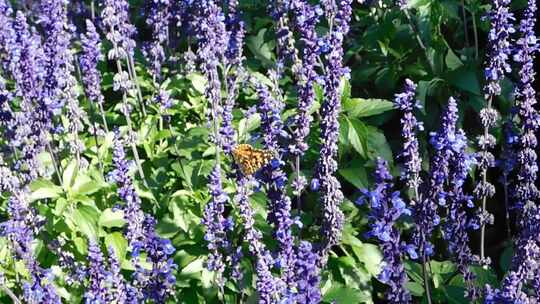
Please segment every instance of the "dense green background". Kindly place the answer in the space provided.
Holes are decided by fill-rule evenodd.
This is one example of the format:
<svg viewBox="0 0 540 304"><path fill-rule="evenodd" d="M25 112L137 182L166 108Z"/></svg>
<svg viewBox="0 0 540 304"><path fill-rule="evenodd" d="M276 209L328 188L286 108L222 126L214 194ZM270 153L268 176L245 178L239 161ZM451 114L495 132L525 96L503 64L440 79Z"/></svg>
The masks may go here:
<svg viewBox="0 0 540 304"><path fill-rule="evenodd" d="M398 174L394 159L400 147L399 119L391 104L394 94L399 91L406 77L418 82L418 97L423 107L417 114L427 128L420 136L425 169L428 157L426 140L430 131L437 127L440 111L450 95L459 99L461 123L472 140L480 132L477 114L484 102L482 90L486 35L489 24L481 18L489 8L487 1L467 0L410 0L411 21L390 1L372 1L362 5L355 1L351 29L345 44L346 64L351 70L351 79L343 84L338 176L347 199L341 207L347 216L341 244L334 249L323 275L321 287L326 303L371 303L379 300L386 287L376 279L381 255L377 247L363 236L367 228L366 207L357 207L352 203L358 196L358 189L369 187L374 157L381 156L392 163L393 173ZM174 260L178 263L177 286L178 303L218 303L217 291L212 282L213 276L203 268L207 251L201 219L203 209L209 198L206 178L213 164L213 149L209 143L205 117L204 78L198 74L182 75L179 66L169 62L164 72L166 77L163 87L170 91L175 101L164 124L158 108L151 108L145 120L134 114L139 149L150 189L137 185L145 211L156 215L160 235L171 239L177 250ZM105 163L105 173L111 169L112 132L96 141L91 134L84 135L87 150L83 154L90 162L88 169L78 170L72 156L66 153L60 156L63 175L59 181L42 179L31 184L37 210L48 219L36 250L42 265L49 267L62 279L62 271L55 266L57 257L46 248L51 239L61 238L67 242L64 250L71 251L83 263L87 252L87 237L99 236L104 246L110 245L125 253L127 244L121 232L124 220L110 209L119 201L114 186L107 182L98 165L98 158ZM248 32L244 50L249 71L264 80L266 71L276 61L274 27L262 1L240 1ZM510 255L502 201L498 195L488 207L496 216L495 225L488 228L487 251L493 261L492 270L475 269L480 287L489 282L495 286L507 268ZM432 264L435 303L464 303L462 280L447 255L444 242L436 242L437 252ZM113 65L105 62L100 65L104 79L102 85L106 98L107 119L111 125L125 126L126 122L119 111L121 97L112 91ZM258 101L253 91L246 88L239 98L234 121L241 141L258 132L259 121L243 119L242 111ZM302 218L307 238L318 233L312 218L318 214L317 198L308 194L302 197ZM24 266L12 260L5 240L0 237L0 270L10 279L24 274ZM149 100L156 91L141 52L136 51L137 70L145 98ZM418 302L422 301L423 291L420 266L412 261L406 263L410 281L408 286ZM270 228L265 220L265 195L257 192L252 198L258 227L263 230L271 246ZM233 284L226 284L226 303L236 303L242 300L254 301L253 287L247 286L241 294ZM495 102L504 117L511 107L514 78L503 81L503 95ZM317 131L313 131L309 137L310 148L301 167L310 170L318 156L320 142ZM147 40L141 1L132 1L132 21L140 28L139 41ZM287 95L285 115L291 115L296 105L295 90L290 80L284 79L280 85ZM61 292L68 302L77 303L84 289L61 288ZM512 1L517 14L526 1ZM174 52L180 53L186 50L186 40L181 42ZM6 199L1 199L0 214L5 217ZM478 251L477 236L473 235L472 249ZM8 304L9 298L0 292L0 302ZM402 224L406 236L411 224L407 221ZM82 105L91 114L88 102L81 98ZM491 180L498 181L499 173L494 170ZM82 23L84 17L75 15L75 23ZM226 190L233 193L234 185L227 184ZM312 130L318 129L317 114ZM129 271L130 265L126 259L123 266ZM494 132L499 139L501 131L498 127ZM252 271L251 265L245 261L245 268ZM17 289L10 280L7 287ZM104 52L111 46L104 42ZM43 165L50 166L46 156ZM171 129L164 127L169 120ZM99 117L90 115L98 123Z"/></svg>

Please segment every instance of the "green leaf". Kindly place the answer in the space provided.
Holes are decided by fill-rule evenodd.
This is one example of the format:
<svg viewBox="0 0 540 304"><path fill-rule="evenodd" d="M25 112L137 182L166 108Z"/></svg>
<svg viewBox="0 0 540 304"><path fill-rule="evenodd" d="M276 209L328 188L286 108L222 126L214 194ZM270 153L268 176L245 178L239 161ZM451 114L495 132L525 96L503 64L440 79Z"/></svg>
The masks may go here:
<svg viewBox="0 0 540 304"><path fill-rule="evenodd" d="M415 281L422 284L423 282L422 270L422 266L418 263L413 262L407 259L404 263L404 267L408 275Z"/></svg>
<svg viewBox="0 0 540 304"><path fill-rule="evenodd" d="M355 119L348 119L348 137L347 135L348 140L353 147L361 156L365 158L366 156L367 145L366 142L366 128L364 124L360 121Z"/></svg>
<svg viewBox="0 0 540 304"><path fill-rule="evenodd" d="M191 82L194 89L201 95L205 93L206 87L207 82L205 77L201 75L196 73L192 73L187 76L187 77Z"/></svg>
<svg viewBox="0 0 540 304"><path fill-rule="evenodd" d="M88 195L93 193L97 191L101 188L101 185L96 181L95 181L88 176L86 175L79 175L75 181L72 187L71 192L74 194L79 194Z"/></svg>
<svg viewBox="0 0 540 304"><path fill-rule="evenodd" d="M204 258L201 257L201 258L196 259L191 262L182 269L181 274L189 274L200 273L204 268Z"/></svg>
<svg viewBox="0 0 540 304"><path fill-rule="evenodd" d="M34 201L47 198L52 198L54 199L60 197L63 191L62 188L56 185L48 180L42 179L38 179L31 183L30 186L31 193L30 196L30 202Z"/></svg>
<svg viewBox="0 0 540 304"><path fill-rule="evenodd" d="M126 222L124 218L124 212L120 210L115 212L110 208L109 208L105 210L101 213L101 214L98 222L99 226L109 228L115 227L120 228L124 226Z"/></svg>
<svg viewBox="0 0 540 304"><path fill-rule="evenodd" d="M494 287L498 286L498 282L497 277L495 273L492 269L486 269L480 266L472 266L470 267L472 271L476 276L476 282L478 286L484 286L488 284Z"/></svg>
<svg viewBox="0 0 540 304"><path fill-rule="evenodd" d="M124 237L121 232L112 232L114 233L107 234L105 237L105 243L107 247L107 248L112 247L116 255L120 262L121 265L123 263L122 262L125 258L127 250L128 244L127 240Z"/></svg>
<svg viewBox="0 0 540 304"><path fill-rule="evenodd" d="M456 304L466 303L468 302L466 298L465 297L465 293L466 289L462 287L449 285L444 286L443 284L442 289L445 295L445 299L444 299L447 303Z"/></svg>
<svg viewBox="0 0 540 304"><path fill-rule="evenodd" d="M394 162L393 161L393 154L391 149L383 132L377 128L372 126L366 125L366 133L368 134L367 139L367 146L368 158L373 160L377 158L377 157L381 157L390 163Z"/></svg>
<svg viewBox="0 0 540 304"><path fill-rule="evenodd" d="M344 111L348 114L348 116L357 118L362 117L367 117L377 115L394 109L394 105L391 101L380 99L372 99L354 98L350 98L344 102L343 107Z"/></svg>
<svg viewBox="0 0 540 304"><path fill-rule="evenodd" d="M449 73L447 77L447 81L459 89L472 93L476 95L481 95L481 90L478 78L474 70L465 67L461 67Z"/></svg>
<svg viewBox="0 0 540 304"><path fill-rule="evenodd" d="M345 168L339 169L338 173L346 180L353 185L358 189L362 189L367 188L368 184L368 179L366 170L363 166L359 166L357 162L353 162L348 164Z"/></svg>
<svg viewBox="0 0 540 304"><path fill-rule="evenodd" d="M79 205L77 209L73 212L72 217L73 222L78 230L92 240L97 238L97 224L99 216L98 210L94 207L89 206L85 205Z"/></svg>
<svg viewBox="0 0 540 304"><path fill-rule="evenodd" d="M272 64L272 52L269 46L265 41L264 38L267 28L262 28L257 34L256 36L251 36L247 38L246 44L249 49L254 55L255 57L263 62L263 64L268 65Z"/></svg>
<svg viewBox="0 0 540 304"><path fill-rule="evenodd" d="M512 246L507 246L504 250L502 254L499 262L501 269L505 272L509 269L511 265L511 261L513 256L513 250Z"/></svg>
<svg viewBox="0 0 540 304"><path fill-rule="evenodd" d="M405 287L410 291L412 295L417 296L419 297L423 295L425 291L423 286L419 283L414 281L409 281L405 283Z"/></svg>
<svg viewBox="0 0 540 304"><path fill-rule="evenodd" d="M330 302L334 301L337 303L366 303L366 301L371 301L370 297L365 297L360 290L351 288L338 283L334 283L330 289L324 294L323 299L326 302Z"/></svg>
<svg viewBox="0 0 540 304"><path fill-rule="evenodd" d="M463 66L463 64L456 54L451 50L453 49L448 49L448 52L446 56L445 61L447 66L450 70L454 70L462 66Z"/></svg>
<svg viewBox="0 0 540 304"><path fill-rule="evenodd" d="M381 269L382 253L376 245L367 243L363 243L361 247L359 247L358 251L355 251L359 260L364 264L364 266L373 277L376 277L380 273Z"/></svg>
<svg viewBox="0 0 540 304"><path fill-rule="evenodd" d="M62 180L62 187L66 190L70 189L74 182L77 177L78 171L78 163L75 159L70 162L66 168L63 173Z"/></svg>

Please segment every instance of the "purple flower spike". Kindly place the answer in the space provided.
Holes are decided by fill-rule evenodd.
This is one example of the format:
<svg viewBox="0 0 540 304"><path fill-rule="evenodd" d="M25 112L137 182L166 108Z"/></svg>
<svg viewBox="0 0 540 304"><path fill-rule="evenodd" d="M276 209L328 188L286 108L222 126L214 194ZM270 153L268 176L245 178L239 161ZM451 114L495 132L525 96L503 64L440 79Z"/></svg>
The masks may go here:
<svg viewBox="0 0 540 304"><path fill-rule="evenodd" d="M331 49L325 56L328 63L324 86L324 99L320 110L321 120L320 124L322 145L315 175L320 183L321 202L323 213L321 232L323 242L320 248L320 266L324 265L329 251L332 246L338 243L343 225L344 217L339 207L344 198L340 188L340 183L334 175L338 168L336 159L338 150L339 124L338 118L340 109L340 86L342 77L346 75L346 70L343 66L343 50L342 46L344 37L349 32L349 23L351 15L351 0L335 1L322 1L322 2L323 9L329 20L333 20L333 26L328 38Z"/></svg>
<svg viewBox="0 0 540 304"><path fill-rule="evenodd" d="M91 240L89 245L88 252L88 259L89 263L88 272L89 285L86 290L84 295L85 303L105 303L108 299L108 289L106 283L106 278L110 275L106 270L106 265L101 251L97 243Z"/></svg>
<svg viewBox="0 0 540 304"><path fill-rule="evenodd" d="M97 68L99 61L103 60L103 56L101 53L101 40L99 34L98 34L94 25L90 20L86 20L86 33L81 36L82 52L79 59L82 75L82 79L84 86L85 93L90 100L99 104L103 104L104 98L101 92L101 75Z"/></svg>
<svg viewBox="0 0 540 304"><path fill-rule="evenodd" d="M414 246L408 245L400 240L400 234L395 224L403 214L410 214L398 192L392 192L392 177L388 170L386 161L378 157L374 176L375 178L375 189L372 191L363 190L363 195L360 200L360 203L368 202L370 208L369 221L371 229L368 233L368 237L374 237L380 242L383 255L383 266L378 278L390 287L386 294L386 298L389 303L411 303L411 296L405 286L407 280L407 276L402 262L404 258L403 252L408 252L411 258L416 258L416 252Z"/></svg>
<svg viewBox="0 0 540 304"><path fill-rule="evenodd" d="M207 268L211 271L217 272L217 284L222 287L225 282L223 275L225 267L223 251L230 246L227 237L224 225L226 220L224 217L225 205L228 200L228 196L223 190L221 176L221 168L216 165L210 174L209 181L209 189L211 197L204 210L203 223L206 228L205 239L208 243L207 246L210 252L207 261Z"/></svg>

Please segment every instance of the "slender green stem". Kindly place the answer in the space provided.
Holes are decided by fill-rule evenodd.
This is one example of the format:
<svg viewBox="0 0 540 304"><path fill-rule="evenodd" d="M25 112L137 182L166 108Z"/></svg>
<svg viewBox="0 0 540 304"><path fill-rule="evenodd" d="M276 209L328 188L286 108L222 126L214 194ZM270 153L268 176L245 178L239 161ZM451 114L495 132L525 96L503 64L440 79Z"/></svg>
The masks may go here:
<svg viewBox="0 0 540 304"><path fill-rule="evenodd" d="M131 144L132 149L138 170L140 176L142 180L145 187L149 189L142 167L136 144L133 140L130 144ZM124 106L123 112L126 118L128 126L128 131L131 133L133 130L132 122L130 116L126 93L124 90L122 93L122 98ZM118 72L122 74L123 70L120 62L121 61L117 59L116 61ZM116 44L114 47L116 48Z"/></svg>
<svg viewBox="0 0 540 304"><path fill-rule="evenodd" d="M51 145L48 139L46 145L49 152L50 153L52 162L59 184L61 183L62 174L57 163L55 155Z"/></svg>
<svg viewBox="0 0 540 304"><path fill-rule="evenodd" d="M2 290L6 295L10 297L13 302L13 303L17 304L21 304L22 303L17 297L10 289L5 286L0 286L0 290Z"/></svg>
<svg viewBox="0 0 540 304"><path fill-rule="evenodd" d="M404 13L407 19L410 29L414 35L420 47L423 51L423 53L426 58L426 60L432 72L435 72L435 69L429 57L428 50L421 37L418 30L414 24L412 18L408 9L404 9Z"/></svg>
<svg viewBox="0 0 540 304"><path fill-rule="evenodd" d="M144 102L141 91L138 79L135 68L135 66L133 58L131 54L128 54L127 61L128 73L135 86L140 107L144 117L147 115Z"/></svg>
<svg viewBox="0 0 540 304"><path fill-rule="evenodd" d="M100 112L102 121L106 132L108 133L109 131L108 125L106 119L105 112L102 103L98 103L98 105Z"/></svg>
<svg viewBox="0 0 540 304"><path fill-rule="evenodd" d="M472 13L473 31L474 36L475 52L475 60L478 60L479 56L479 48L478 37L478 33L476 19L475 13Z"/></svg>
<svg viewBox="0 0 540 304"><path fill-rule="evenodd" d="M91 4L90 2L91 8L91 18L93 22L95 19L95 5L94 0L91 0Z"/></svg>
<svg viewBox="0 0 540 304"><path fill-rule="evenodd" d="M465 0L461 0L461 5L463 17L464 33L465 42L465 46L468 47L470 43L469 42L468 24L467 19L467 12L465 4Z"/></svg>
<svg viewBox="0 0 540 304"><path fill-rule="evenodd" d="M423 231L420 231L421 241L420 251L422 258L422 269L424 285L427 300L428 304L432 304L431 293L430 277L427 270L427 264L429 259L426 255L425 249L426 237ZM412 179L417 181L415 181L414 193L416 204L420 204L422 199L420 195L418 187L419 181L418 171L416 172Z"/></svg>

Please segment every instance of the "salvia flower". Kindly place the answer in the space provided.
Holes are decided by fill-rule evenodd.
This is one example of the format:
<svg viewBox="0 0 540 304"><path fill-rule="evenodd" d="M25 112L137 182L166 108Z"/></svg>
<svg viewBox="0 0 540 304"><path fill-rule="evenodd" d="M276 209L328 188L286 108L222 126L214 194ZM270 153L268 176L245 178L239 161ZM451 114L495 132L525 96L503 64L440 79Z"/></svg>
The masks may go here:
<svg viewBox="0 0 540 304"><path fill-rule="evenodd" d="M268 221L275 226L274 234L279 244L279 261L283 271L284 282L290 286L293 284L294 265L293 238L291 229L293 222L291 218L291 201L286 192L287 180L287 176L283 169L283 162L279 157L271 161L271 165L263 170L264 178L269 185L267 193L270 211L268 215ZM259 99L258 110L261 117L261 127L263 134L263 141L264 145L267 150L275 151L279 153L280 142L286 134L281 119L281 115L284 105L278 98L274 98L266 86L257 83L256 88Z"/></svg>
<svg viewBox="0 0 540 304"><path fill-rule="evenodd" d="M0 3L0 62L5 72L12 71L13 69L12 61L13 56L18 56L14 51L15 42L16 38L16 34L13 27L13 21L12 17L13 11L10 5L9 1L1 0Z"/></svg>
<svg viewBox="0 0 540 304"><path fill-rule="evenodd" d="M177 267L171 257L175 251L175 249L169 240L161 238L156 234L155 230L156 220L152 217L148 215L144 219L143 227L145 235L142 249L146 254L146 260L152 267L148 269L138 263L135 263L135 269L133 287L137 289L142 295L142 301L150 301L154 303L164 303L169 296L173 294L174 288L176 281L174 271Z"/></svg>
<svg viewBox="0 0 540 304"><path fill-rule="evenodd" d="M383 255L382 269L379 275L379 279L390 287L386 294L386 299L391 303L411 303L411 296L405 286L407 278L402 261L404 257L402 252L408 252L412 258L416 258L416 253L413 247L404 243L400 239L400 233L396 226L396 223L402 215L410 213L400 196L399 192L393 192L392 177L388 170L386 161L378 157L374 174L375 180L375 189L371 191L366 190L362 190L363 194L357 202L361 204L367 202L370 208L369 219L369 225L371 229L368 233L368 237L374 237L380 242Z"/></svg>
<svg viewBox="0 0 540 304"><path fill-rule="evenodd" d="M61 112L66 100L61 98L62 92L67 85L67 72L66 65L72 65L69 47L71 35L67 31L67 0L49 0L41 2L41 7L40 24L47 35L43 46L45 55L45 79L43 87L43 99L48 111L48 115L57 115Z"/></svg>
<svg viewBox="0 0 540 304"><path fill-rule="evenodd" d="M108 56L110 60L121 59L125 59L129 56L133 56L134 49L136 44L132 37L136 34L136 28L131 23L129 19L129 5L127 1L123 0L105 0L101 3L103 4L103 9L101 14L104 30L107 39L113 44L113 48L109 52Z"/></svg>
<svg viewBox="0 0 540 304"><path fill-rule="evenodd" d="M101 75L97 68L98 63L103 60L103 56L101 52L101 43L100 37L94 25L91 20L86 20L86 33L81 36L81 40L82 52L79 58L82 75L82 79L84 86L85 93L90 100L99 104L102 104L104 100L103 94L101 92Z"/></svg>
<svg viewBox="0 0 540 304"><path fill-rule="evenodd" d="M299 245L297 251L297 255L295 269L296 292L292 294L294 299L291 303L306 304L311 304L320 303L322 299L320 288L320 270L317 264L317 256L311 243L302 240Z"/></svg>
<svg viewBox="0 0 540 304"><path fill-rule="evenodd" d="M343 66L343 40L349 29L349 24L351 13L351 0L341 1L323 1L322 5L328 19L333 21L332 30L329 34L329 38L331 49L325 57L328 62L324 85L324 100L320 108L321 121L320 125L322 144L315 177L320 183L321 203L323 211L323 216L321 228L321 234L323 238L323 243L320 248L321 266L323 264L331 247L339 241L344 219L343 214L339 207L343 199L343 195L340 188L340 183L334 175L338 168L336 159L338 149L339 125L338 119L340 108L340 86L342 77L346 75L347 71Z"/></svg>
<svg viewBox="0 0 540 304"><path fill-rule="evenodd" d="M295 75L298 73L301 65L298 54L298 50L295 46L295 42L290 20L289 15L291 7L291 1L287 0L279 0L274 2L270 5L269 9L276 25L277 53L278 60L276 69L278 74L281 75L287 62L292 62L293 67L292 68Z"/></svg>
<svg viewBox="0 0 540 304"><path fill-rule="evenodd" d="M469 239L468 232L479 227L476 219L469 216L467 210L474 207L471 196L467 195L463 188L469 172L475 163L474 155L466 152L467 144L467 139L463 130L456 128L457 118L457 105L454 99L450 98L440 131L436 135L432 137L432 143L436 149L440 146L449 156L443 161L435 157L433 162L445 162L447 171L444 177L444 181L449 187L443 192L444 198L444 204L449 212L443 225L443 238L448 241L448 251L456 262L458 269L463 275L466 283L467 292L466 296L473 301L479 297L478 291L474 284L475 277L470 268L479 260L472 252L469 246Z"/></svg>
<svg viewBox="0 0 540 304"><path fill-rule="evenodd" d="M232 151L233 145L229 141L227 136L223 140L219 134L223 133L220 123L224 111L221 104L222 100L221 92L222 88L218 67L223 62L223 58L227 49L228 34L226 29L225 20L225 16L220 6L212 0L200 1L195 4L196 12L196 17L193 21L193 27L197 29L196 36L198 43L197 57L201 64L202 71L207 81L207 85L205 91L205 95L210 106L207 115L212 123L214 131L211 138L212 141L226 152ZM225 133L230 134L232 130L226 130ZM228 120L228 113L224 116Z"/></svg>
<svg viewBox="0 0 540 304"><path fill-rule="evenodd" d="M257 277L256 282L256 290L259 296L259 304L268 304L275 303L278 296L282 291L284 287L282 282L279 277L275 277L272 273L272 269L274 264L274 260L262 240L262 233L255 226L254 211L249 200L255 181L253 177L249 177L239 174L236 179L237 183L237 193L235 196L234 201L238 208L240 217L244 230L244 240L248 245L249 252L256 260L255 265Z"/></svg>
<svg viewBox="0 0 540 304"><path fill-rule="evenodd" d="M313 119L310 114L315 98L314 84L317 82L318 74L316 70L318 54L319 54L319 39L316 28L323 10L318 6L312 5L306 1L293 1L291 4L291 9L294 15L293 19L296 31L300 32L300 41L303 47L300 56L302 64L298 72L298 100L297 113L294 117L293 122L293 129L291 139L292 143L289 146L289 152L298 159L305 154L308 148L306 139L310 131L310 126ZM297 195L301 192L306 185L305 177L301 176L298 171L293 182L293 188ZM299 171L300 167L295 169Z"/></svg>
<svg viewBox="0 0 540 304"><path fill-rule="evenodd" d="M109 269L108 276L107 280L109 284L110 294L112 299L109 300L115 300L119 303L137 303L136 298L132 296L130 298L129 295L128 290L131 286L128 285L121 273L120 262L113 248L109 246L108 250L109 256L108 260L109 264Z"/></svg>
<svg viewBox="0 0 540 304"><path fill-rule="evenodd" d="M512 23L515 19L509 7L511 0L492 0L492 7L487 16L491 24L491 28L488 35L489 46L488 44L489 53L487 59L485 70L485 75L487 83L485 88L486 100L501 94L500 82L504 77L504 75L511 72L511 68L509 62L512 50L510 43L510 35L515 32Z"/></svg>
<svg viewBox="0 0 540 304"><path fill-rule="evenodd" d="M498 118L498 112L492 107L493 99L501 93L500 81L504 78L505 74L511 72L509 61L511 55L510 36L515 31L512 25L514 18L509 7L511 0L493 0L491 9L487 16L491 25L490 31L488 37L488 55L485 70L486 84L484 88L485 93L486 105L480 112L480 119L484 130L483 134L479 136L478 141L479 150L478 155L478 166L480 173L479 181L475 187L474 194L478 200L482 202L482 208L479 216L481 227L482 240L485 232L485 225L493 222L493 217L486 210L486 201L495 194L495 187L487 179L487 170L495 165L495 158L491 151L496 144L496 140L494 136L490 134L490 130L496 125ZM484 251L484 245L482 242L481 247L481 263L486 264L490 263L489 259L485 258Z"/></svg>
<svg viewBox="0 0 540 304"><path fill-rule="evenodd" d="M91 240L88 249L88 259L89 263L88 272L88 278L89 282L84 295L85 303L105 303L108 298L108 291L106 279L109 275L106 269L106 264L103 255L99 246L95 241Z"/></svg>
<svg viewBox="0 0 540 304"><path fill-rule="evenodd" d="M434 228L439 224L440 220L437 210L439 205L446 206L446 200L445 185L447 181L449 173L449 162L458 150L466 144L461 137L456 134L456 125L458 117L457 110L457 104L454 98L450 98L448 104L446 111L442 117L441 127L438 132L431 134L431 143L434 148L435 152L431 162L430 174L425 184L421 185L422 196L422 200L414 204L413 208L415 223L415 230L413 234L413 241L422 255L428 257L433 255L433 246L430 241ZM402 124L404 131L409 125ZM419 172L414 172L413 176L417 176ZM415 135L412 141L417 141ZM418 151L414 154L418 156Z"/></svg>
<svg viewBox="0 0 540 304"><path fill-rule="evenodd" d="M141 208L141 201L135 190L131 176L128 174L132 163L126 160L126 155L124 149L123 143L117 130L115 134L113 157L114 170L109 173L109 179L118 185L118 196L125 202L124 211L124 216L127 222L127 229L126 234L129 245L133 251L138 251L142 245L144 238L143 226L144 214Z"/></svg>
<svg viewBox="0 0 540 304"><path fill-rule="evenodd" d="M168 91L164 89L160 89L158 93L154 98L154 102L158 105L159 105L161 111L163 111L170 108L172 105L173 100L172 99Z"/></svg>
<svg viewBox="0 0 540 304"><path fill-rule="evenodd" d="M222 187L221 173L221 169L219 165L216 165L211 172L209 178L209 191L211 197L204 210L203 221L202 221L206 228L205 239L208 243L207 247L210 252L207 261L207 267L210 271L214 271L217 275L217 282L219 286L223 286L224 282L223 274L225 267L223 252L229 247L229 242L227 239L227 232L225 228L225 222L226 220L224 216L225 208L228 198Z"/></svg>
<svg viewBox="0 0 540 304"><path fill-rule="evenodd" d="M421 170L421 159L419 153L419 145L417 135L417 131L423 131L423 124L417 120L414 114L414 109L419 107L415 96L416 94L416 84L409 79L406 79L404 89L402 93L396 94L394 103L395 102L396 107L402 112L401 124L402 130L401 134L403 138L403 148L399 156L403 163L402 179L406 182L409 187L417 190L421 182L419 174Z"/></svg>
<svg viewBox="0 0 540 304"><path fill-rule="evenodd" d="M48 133L52 126L51 115L42 95L42 86L44 74L43 67L45 63L41 45L41 39L34 29L29 28L25 15L18 11L14 23L14 27L16 34L16 42L15 46L17 55L11 58L14 68L11 73L16 84L15 91L15 95L21 98L20 106L20 110L15 117L17 123L14 137L11 143L12 147L19 147L21 154L15 164L14 169L21 173L21 177L26 183L36 178L40 175L39 169L37 163L37 155L45 149Z"/></svg>
<svg viewBox="0 0 540 304"><path fill-rule="evenodd" d="M152 41L145 47L144 51L147 58L151 65L151 73L157 80L161 80L161 68L166 59L164 46L168 42L169 36L169 26L172 16L170 12L171 6L171 2L168 0L148 0L147 9L149 13L145 23L151 28L152 36Z"/></svg>
<svg viewBox="0 0 540 304"><path fill-rule="evenodd" d="M513 59L520 64L521 68L518 73L520 77L519 84L515 92L518 110L518 116L521 122L518 138L517 167L518 172L517 183L515 190L515 203L517 210L521 210L529 201L535 201L540 197L540 193L538 189L535 185L538 171L536 150L537 144L536 132L540 123L540 117L535 107L537 102L535 97L536 93L534 87L535 74L534 65L535 54L539 49L534 30L536 19L536 14L537 8L535 0L530 0L519 28L520 37L515 44L517 45Z"/></svg>

